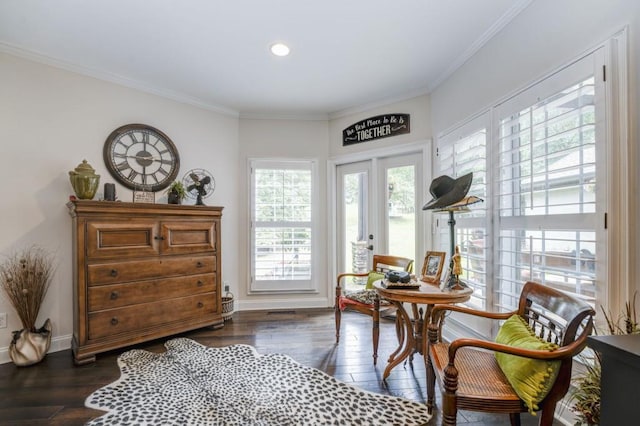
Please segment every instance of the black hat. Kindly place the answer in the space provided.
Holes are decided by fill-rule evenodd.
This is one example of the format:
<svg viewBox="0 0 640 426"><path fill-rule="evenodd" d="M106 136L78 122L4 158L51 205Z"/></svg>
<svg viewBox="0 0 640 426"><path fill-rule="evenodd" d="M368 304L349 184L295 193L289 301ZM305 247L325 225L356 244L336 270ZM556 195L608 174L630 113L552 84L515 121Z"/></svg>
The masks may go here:
<svg viewBox="0 0 640 426"><path fill-rule="evenodd" d="M465 197L470 188L474 174L472 172L455 179L445 175L435 178L432 182L429 190L433 198L432 200L425 204L422 208L422 210L436 209L442 209L460 201Z"/></svg>

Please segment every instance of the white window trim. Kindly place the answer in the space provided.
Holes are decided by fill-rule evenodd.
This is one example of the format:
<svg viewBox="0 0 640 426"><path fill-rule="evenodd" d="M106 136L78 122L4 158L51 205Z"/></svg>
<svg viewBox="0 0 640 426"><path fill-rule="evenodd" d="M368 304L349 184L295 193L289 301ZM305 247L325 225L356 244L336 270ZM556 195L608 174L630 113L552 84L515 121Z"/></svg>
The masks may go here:
<svg viewBox="0 0 640 426"><path fill-rule="evenodd" d="M249 234L248 243L249 265L247 273L247 282L249 283L248 294L263 294L268 293L291 294L315 294L319 293L319 283L317 277L320 245L318 232L319 226L318 222L319 218L318 212L319 208L319 176L317 159L299 158L294 159L286 158L249 158L247 164L247 175L249 179L249 207L248 224ZM312 191L311 200L311 251L312 255L311 262L311 279L306 283L299 281L270 281L259 285L254 278L254 235L253 231L255 222L253 169L257 165L263 167L270 164L281 166L288 163L299 166L306 163L310 166ZM297 283L292 287L291 282Z"/></svg>
<svg viewBox="0 0 640 426"><path fill-rule="evenodd" d="M632 251L636 249L635 238L637 231L634 219L635 207L631 201L632 179L637 173L638 167L635 161L634 150L630 142L628 83L628 27L624 27L609 38L584 52L572 60L524 86L500 98L489 107L482 108L479 112L438 134L438 139L463 127L489 111L490 123L495 121L495 108L499 105L523 91L537 84L573 63L601 48L605 51L606 86L605 113L607 117L606 137L606 167L609 198L606 208L607 216L606 247L602 252L606 256L605 301L597 301L615 317L619 315L626 301L631 300L633 289L631 279L635 272L635 265L632 259ZM450 340L471 335L478 337L488 337L451 318L450 325L445 337ZM492 124L487 129L490 135L488 143L489 156L491 163L487 170L488 178L493 179L495 159L493 147L497 133ZM487 306L494 306L493 294L487 294ZM491 271L488 279L494 275L493 258L491 258ZM433 170L437 170L437 158L434 154ZM492 250L496 243L495 239L491 242ZM601 326L602 319L596 319Z"/></svg>

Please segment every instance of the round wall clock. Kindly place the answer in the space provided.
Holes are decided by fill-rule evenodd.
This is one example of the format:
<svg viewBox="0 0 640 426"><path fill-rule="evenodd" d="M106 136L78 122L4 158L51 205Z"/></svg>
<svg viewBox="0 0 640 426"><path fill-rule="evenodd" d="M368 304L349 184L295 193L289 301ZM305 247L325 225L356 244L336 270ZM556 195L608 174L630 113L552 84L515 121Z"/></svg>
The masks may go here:
<svg viewBox="0 0 640 426"><path fill-rule="evenodd" d="M107 138L104 145L103 154L106 167L112 176L124 186L133 190L156 192L169 186L175 179L179 171L180 161L178 152L175 146L168 136L156 128L142 124L129 124L120 127L113 131Z"/></svg>

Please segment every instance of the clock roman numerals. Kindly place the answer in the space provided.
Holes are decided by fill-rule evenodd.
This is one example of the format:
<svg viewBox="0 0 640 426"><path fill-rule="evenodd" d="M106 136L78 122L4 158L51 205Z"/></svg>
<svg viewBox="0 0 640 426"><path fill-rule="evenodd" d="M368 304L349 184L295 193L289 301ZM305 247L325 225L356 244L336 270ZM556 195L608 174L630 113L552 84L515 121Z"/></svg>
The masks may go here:
<svg viewBox="0 0 640 426"><path fill-rule="evenodd" d="M127 161L126 160L122 162L117 164L116 165L116 169L121 172L130 168L130 167Z"/></svg>
<svg viewBox="0 0 640 426"><path fill-rule="evenodd" d="M130 143L126 143L121 139L120 139L116 141L116 145L124 146L125 150L129 148L132 144Z"/></svg>
<svg viewBox="0 0 640 426"><path fill-rule="evenodd" d="M163 132L150 126L141 124L128 124L116 129L108 136L103 149L104 160L108 170L115 179L129 189L139 190L141 186L151 191L158 191L167 187L171 182L175 180L179 171L180 162L178 153L174 144Z"/></svg>

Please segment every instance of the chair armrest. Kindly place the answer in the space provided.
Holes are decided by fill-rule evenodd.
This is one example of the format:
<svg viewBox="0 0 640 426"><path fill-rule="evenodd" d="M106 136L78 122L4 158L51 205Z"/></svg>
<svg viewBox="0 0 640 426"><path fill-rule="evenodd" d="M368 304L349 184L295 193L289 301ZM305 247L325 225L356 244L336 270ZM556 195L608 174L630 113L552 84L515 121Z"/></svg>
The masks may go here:
<svg viewBox="0 0 640 426"><path fill-rule="evenodd" d="M341 287L341 282L342 278L347 277L367 277L369 273L367 272L365 273L342 273L338 275L337 280L336 287L339 288Z"/></svg>
<svg viewBox="0 0 640 426"><path fill-rule="evenodd" d="M432 318L436 318L436 315L441 316L443 312L441 311L454 311L476 316L492 319L508 319L513 315L517 313L517 311L502 313L491 312L481 311L469 308L463 306L446 304L438 304L433 307L432 312Z"/></svg>
<svg viewBox="0 0 640 426"><path fill-rule="evenodd" d="M428 338L430 343L435 343L441 339L442 334L441 330L444 322L444 315L446 311L452 311L490 319L507 319L511 316L516 313L516 311L504 313L496 313L476 310L462 306L446 304L438 304L433 307L432 310L427 329Z"/></svg>
<svg viewBox="0 0 640 426"><path fill-rule="evenodd" d="M456 339L450 344L448 349L449 361L449 365L454 365L456 353L461 347L475 347L508 354L541 360L561 360L572 357L585 347L587 334L583 334L581 337L570 344L551 351L545 350L535 350L520 348L489 341L479 339L467 338Z"/></svg>

